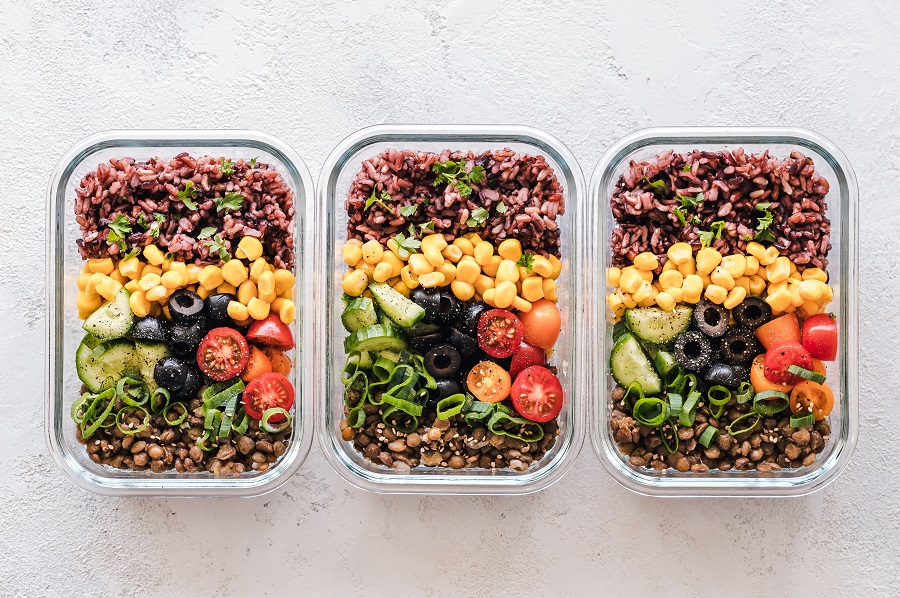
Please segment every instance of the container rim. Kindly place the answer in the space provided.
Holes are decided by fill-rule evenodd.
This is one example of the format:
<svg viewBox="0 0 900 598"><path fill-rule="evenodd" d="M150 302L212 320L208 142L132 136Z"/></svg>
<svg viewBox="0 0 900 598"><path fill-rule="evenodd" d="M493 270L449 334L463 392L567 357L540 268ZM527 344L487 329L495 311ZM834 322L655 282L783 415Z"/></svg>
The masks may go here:
<svg viewBox="0 0 900 598"><path fill-rule="evenodd" d="M315 189L307 166L294 150L278 138L255 130L243 129L115 129L95 133L76 143L63 154L52 171L48 188L45 214L47 225L45 288L45 356L47 368L44 383L45 406L44 434L51 456L56 464L76 486L99 495L129 497L252 497L271 492L285 483L296 473L307 457L312 441L315 417L315 403L312 399L311 382L306 375L301 380L298 402L303 414L292 460L281 460L270 470L271 474L242 479L210 476L194 479L183 477L114 479L96 475L71 458L62 448L59 436L63 431L55 429L53 415L63 365L56 355L59 342L62 338L63 323L56 305L58 269L55 258L61 250L60 243L64 223L57 220L58 201L65 202L65 183L79 163L95 152L112 148L206 146L260 149L276 158L301 188L293 188L295 196L304 199L303 211L297 210L294 216L304 218L295 228L302 241L308 239L314 217ZM313 355L312 339L304 331L310 322L306 306L302 305L294 330L299 333L301 354ZM312 253L304 247L303 255L295 256L296 264L302 268L304 280L313 266Z"/></svg>
<svg viewBox="0 0 900 598"><path fill-rule="evenodd" d="M381 124L363 128L343 139L329 154L322 167L317 192L318 237L314 246L318 252L316 274L318 278L314 288L316 309L316 348L324 353L317 357L316 379L319 442L327 461L339 476L355 487L372 492L391 494L411 493L445 495L517 495L533 493L550 486L569 470L582 447L587 403L590 386L585 383L587 374L585 366L575 365L571 382L572 394L580 399L572 407L572 436L558 439L569 443L563 446L554 462L538 471L520 476L487 476L426 474L414 475L389 475L363 469L339 456L338 435L328 430L327 359L325 332L330 323L326 322L323 294L328 287L329 265L327 261L328 226L330 198L335 196L337 179L342 167L350 157L366 147L381 142L402 143L443 142L522 143L531 145L551 158L563 169L569 186L567 192L571 201L573 241L570 256L573 271L588 253L583 250L581 225L585 203L583 174L575 157L559 139L539 129L522 125L496 124L437 124L433 125L399 124ZM584 292L577 292L572 310L575 354L585 354L578 332L585 324Z"/></svg>
<svg viewBox="0 0 900 598"><path fill-rule="evenodd" d="M841 285L839 299L841 318L839 325L840 348L839 355L842 406L841 417L846 436L837 439L835 449L815 470L798 477L768 477L761 475L752 479L742 479L726 472L701 478L658 477L642 474L622 462L614 445L609 439L607 426L603 416L607 395L605 358L608 353L606 345L605 302L599 302L597 332L602 334L596 367L595 394L591 410L590 435L594 451L606 470L619 484L636 493L651 496L690 497L778 497L807 495L826 487L845 469L855 450L858 440L859 417L858 412L858 292L858 187L855 174L845 154L830 140L813 131L796 127L727 127L656 127L639 130L620 139L607 149L593 170L589 184L592 203L597 210L600 239L594 259L605 270L604 252L607 241L606 227L601 220L606 213L608 199L605 195L605 183L624 158L636 150L649 145L721 144L730 146L745 144L793 144L813 151L826 160L838 178L831 190L838 189L838 216L841 220L840 273ZM598 292L602 292L605 282L598 283Z"/></svg>

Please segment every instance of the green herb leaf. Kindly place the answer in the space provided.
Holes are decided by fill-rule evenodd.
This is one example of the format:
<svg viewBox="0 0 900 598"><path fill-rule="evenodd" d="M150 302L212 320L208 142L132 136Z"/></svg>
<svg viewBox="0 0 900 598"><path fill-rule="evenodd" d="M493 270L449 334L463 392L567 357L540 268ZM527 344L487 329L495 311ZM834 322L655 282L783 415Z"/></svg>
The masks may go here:
<svg viewBox="0 0 900 598"><path fill-rule="evenodd" d="M660 190L664 189L666 185L665 181L661 180L651 181L645 175L641 178L653 189Z"/></svg>
<svg viewBox="0 0 900 598"><path fill-rule="evenodd" d="M530 274L532 272L534 265L534 260L535 258L533 254L529 254L523 253L519 260L516 262L516 266L525 268L527 274Z"/></svg>
<svg viewBox="0 0 900 598"><path fill-rule="evenodd" d="M117 233L119 237L127 237L132 231L132 224L128 217L121 213L116 216L117 217L108 224L109 228Z"/></svg>
<svg viewBox="0 0 900 598"><path fill-rule="evenodd" d="M687 226L687 216L685 208L681 207L675 207L673 212L679 221L683 226Z"/></svg>
<svg viewBox="0 0 900 598"><path fill-rule="evenodd" d="M763 242L767 242L771 243L776 241L776 239L772 232L767 229L757 233L754 239Z"/></svg>
<svg viewBox="0 0 900 598"><path fill-rule="evenodd" d="M436 175L433 185L437 186L443 183L453 186L462 197L468 197L472 191L471 184L480 184L485 180L486 174L483 167L479 166L474 166L471 172L465 172L465 161L461 160L457 162L449 160L445 162L437 162L433 164L432 170Z"/></svg>
<svg viewBox="0 0 900 598"><path fill-rule="evenodd" d="M489 212L485 209L481 207L477 207L471 212L470 216L466 221L466 225L471 228L475 228L479 227L486 221L489 216Z"/></svg>
<svg viewBox="0 0 900 598"><path fill-rule="evenodd" d="M216 227L204 227L200 232L197 238L201 240L206 239L212 236L216 233Z"/></svg>
<svg viewBox="0 0 900 598"><path fill-rule="evenodd" d="M473 183L478 184L483 182L486 178L486 174L484 169L482 166L476 165L468 175L468 180Z"/></svg>
<svg viewBox="0 0 900 598"><path fill-rule="evenodd" d="M505 204L502 201L495 206L495 210L498 214L502 214L506 212L507 208Z"/></svg>
<svg viewBox="0 0 900 598"><path fill-rule="evenodd" d="M701 247L705 248L710 246L712 242L714 234L712 231L700 231L699 234L699 238L701 243Z"/></svg>
<svg viewBox="0 0 900 598"><path fill-rule="evenodd" d="M393 211L385 202L393 200L391 196L388 192L383 190L377 197L374 187L372 193L366 202L364 210L368 210L373 204L379 204L385 211L389 212Z"/></svg>
<svg viewBox="0 0 900 598"><path fill-rule="evenodd" d="M758 218L758 224L755 230L761 231L766 230L770 227L773 222L773 213L766 211L764 215Z"/></svg>
<svg viewBox="0 0 900 598"><path fill-rule="evenodd" d="M408 233L410 238L412 238L416 237L416 231L415 226L411 223L410 222L408 229Z"/></svg>
<svg viewBox="0 0 900 598"><path fill-rule="evenodd" d="M684 173L690 173L692 170L692 165L688 163L686 163L685 165L684 163L683 169L682 169Z"/></svg>
<svg viewBox="0 0 900 598"><path fill-rule="evenodd" d="M136 225L146 229L149 227L149 224L144 213L140 213L135 223Z"/></svg>
<svg viewBox="0 0 900 598"><path fill-rule="evenodd" d="M715 232L715 239L720 239L723 231L726 225L725 221L720 220L712 222L710 226L710 230Z"/></svg>
<svg viewBox="0 0 900 598"><path fill-rule="evenodd" d="M235 167L234 163L230 160L223 160L221 167L221 172L226 175L232 175L235 171Z"/></svg>
<svg viewBox="0 0 900 598"><path fill-rule="evenodd" d="M150 229L149 233L152 238L158 238L160 231L161 227L166 223L166 216L158 212L154 212L153 216L157 224L154 228Z"/></svg>
<svg viewBox="0 0 900 598"><path fill-rule="evenodd" d="M256 168L257 162L258 157L255 157L251 159L249 163L251 168Z"/></svg>
<svg viewBox="0 0 900 598"><path fill-rule="evenodd" d="M139 253L140 253L141 249L140 247L134 247L134 248L125 254L122 259L123 262L133 258Z"/></svg>
<svg viewBox="0 0 900 598"><path fill-rule="evenodd" d="M398 249L397 253L401 259L407 259L412 253L416 253L417 249L422 246L420 240L413 238L409 238L402 233L397 233L392 239L397 243Z"/></svg>
<svg viewBox="0 0 900 598"><path fill-rule="evenodd" d="M700 192L694 197L686 196L676 193L676 198L680 203L682 207L691 207L695 206L704 201L704 196L702 192Z"/></svg>
<svg viewBox="0 0 900 598"><path fill-rule="evenodd" d="M469 197L472 191L472 187L465 182L461 180L455 182L455 186L457 190L461 197Z"/></svg>
<svg viewBox="0 0 900 598"><path fill-rule="evenodd" d="M192 181L187 181L183 190L179 191L177 196L179 200L183 202L186 207L191 210L197 210L197 203L193 199L197 196L197 192Z"/></svg>
<svg viewBox="0 0 900 598"><path fill-rule="evenodd" d="M173 252L166 252L164 255L164 260L169 261L174 259L175 255Z"/></svg>
<svg viewBox="0 0 900 598"><path fill-rule="evenodd" d="M227 212L237 210L241 208L245 199L241 193L237 192L228 192L222 197L217 197L213 199L217 207L217 212L223 211L223 210Z"/></svg>
<svg viewBox="0 0 900 598"><path fill-rule="evenodd" d="M220 234L217 234L211 239L206 240L203 244L210 248L210 253L218 253L219 257L224 261L229 261L230 259L224 240Z"/></svg>
<svg viewBox="0 0 900 598"><path fill-rule="evenodd" d="M429 222L422 224L418 225L421 230L422 235L423 234L427 231L428 232L432 232L432 234L435 230L435 225L433 221L429 221Z"/></svg>
<svg viewBox="0 0 900 598"><path fill-rule="evenodd" d="M405 217L409 217L413 216L416 212L419 204L412 204L410 205L401 207L399 211L401 215Z"/></svg>
<svg viewBox="0 0 900 598"><path fill-rule="evenodd" d="M166 216L158 212L154 212L153 217L154 215L154 218L160 225L165 224L166 220Z"/></svg>

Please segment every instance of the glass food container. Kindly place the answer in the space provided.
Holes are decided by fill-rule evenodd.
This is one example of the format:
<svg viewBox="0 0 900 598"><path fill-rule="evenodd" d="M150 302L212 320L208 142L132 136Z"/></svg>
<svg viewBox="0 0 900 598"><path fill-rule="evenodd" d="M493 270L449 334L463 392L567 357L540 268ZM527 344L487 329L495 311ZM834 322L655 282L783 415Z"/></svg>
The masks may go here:
<svg viewBox="0 0 900 598"><path fill-rule="evenodd" d="M286 481L297 471L307 454L312 440L313 414L310 371L312 362L311 335L306 333L310 304L301 289L307 289L313 259L305 241L313 219L313 185L308 171L302 160L284 142L263 133L238 130L137 130L104 132L81 141L64 155L53 172L48 193L47 216L47 329L48 370L46 385L45 431L52 456L64 473L78 486L99 494L121 496L252 496L271 491ZM293 428L286 451L277 463L262 472L251 471L238 475L216 476L209 472L181 473L171 470L162 473L136 472L99 465L90 460L84 446L76 438L76 426L70 415L71 406L79 396L80 383L75 369L75 353L83 334L76 306L76 281L83 263L74 241L82 236L74 214L75 188L85 174L111 158L131 157L140 161L155 157L169 159L182 152L219 157L253 159L273 165L294 192L296 208L294 230L297 315L292 327L296 345L292 357L295 365L289 377L296 390Z"/></svg>
<svg viewBox="0 0 900 598"><path fill-rule="evenodd" d="M837 147L822 136L806 130L791 128L656 128L639 131L620 140L606 152L595 169L590 184L592 203L598 209L596 224L600 234L594 257L598 276L598 321L607 323L597 328L598 351L592 355L592 369L597 375L590 434L596 454L614 479L630 490L643 494L661 496L797 496L810 493L827 485L846 467L858 441L858 306L857 227L858 191L855 176L847 159ZM810 466L771 472L710 470L706 473L681 473L674 469L658 471L632 466L620 452L611 433L609 422L610 394L616 384L608 373L612 336L611 318L604 297L611 291L606 286L605 268L611 263L610 236L616 223L608 204L616 182L632 161L638 162L655 157L661 151L672 149L676 152L734 150L742 147L748 154L768 150L775 158L786 158L795 149L812 158L817 170L831 185L825 199L832 228L828 270L829 284L834 288L834 301L825 309L837 315L839 346L837 360L828 366L827 382L835 393L835 406L829 418L832 431L825 448Z"/></svg>
<svg viewBox="0 0 900 598"><path fill-rule="evenodd" d="M313 288L316 295L317 348L321 350L317 363L320 441L328 461L343 478L361 489L387 493L460 494L523 494L537 491L558 480L571 465L580 448L583 436L583 404L587 397L588 352L583 343L589 338L590 322L584 315L596 311L593 297L584 293L587 287L582 265L588 252L584 250L590 240L582 227L587 223L582 174L572 154L558 140L539 130L520 126L386 125L366 128L345 139L332 151L323 168L317 206L317 265ZM517 152L543 155L554 170L565 190L566 212L559 220L563 269L559 281L559 305L562 315L562 330L553 357L567 398L559 419L560 435L544 457L525 471L478 469L453 470L448 467L417 467L405 473L369 462L348 442L341 439L339 425L344 416L341 371L346 359L342 344L346 333L341 323L341 282L346 266L342 261L341 250L346 238L347 214L344 201L362 161L389 149L420 151L510 149Z"/></svg>

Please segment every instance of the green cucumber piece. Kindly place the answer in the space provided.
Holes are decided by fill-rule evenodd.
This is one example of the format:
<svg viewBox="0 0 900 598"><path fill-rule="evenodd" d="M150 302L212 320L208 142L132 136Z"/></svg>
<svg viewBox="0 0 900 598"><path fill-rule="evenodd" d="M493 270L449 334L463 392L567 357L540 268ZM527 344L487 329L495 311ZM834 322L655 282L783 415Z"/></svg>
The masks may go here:
<svg viewBox="0 0 900 598"><path fill-rule="evenodd" d="M76 351L76 371L79 378L91 392L97 393L112 387L124 376L139 377L140 364L133 346L131 342L125 339L117 339L106 342L90 334L86 334Z"/></svg>
<svg viewBox="0 0 900 598"><path fill-rule="evenodd" d="M368 351L379 351L387 349L401 350L407 347L406 337L400 329L393 325L376 324L353 332L344 340L344 347L345 353Z"/></svg>
<svg viewBox="0 0 900 598"><path fill-rule="evenodd" d="M420 321L413 326L405 330L406 334L409 336L421 336L439 331L440 327L434 324L426 323Z"/></svg>
<svg viewBox="0 0 900 598"><path fill-rule="evenodd" d="M165 343L139 342L135 342L135 350L139 364L141 376L147 387L150 392L154 391L158 386L155 382L154 373L157 362L164 357L173 355Z"/></svg>
<svg viewBox="0 0 900 598"><path fill-rule="evenodd" d="M690 325L693 309L688 306L678 306L672 311L666 311L656 307L634 308L626 309L624 320L629 328L636 337L643 341L660 345L664 345L670 343Z"/></svg>
<svg viewBox="0 0 900 598"><path fill-rule="evenodd" d="M341 315L341 320L346 330L352 332L378 323L374 302L369 297L358 297L351 300L347 305Z"/></svg>
<svg viewBox="0 0 900 598"><path fill-rule="evenodd" d="M673 353L663 350L659 350L653 357L653 361L656 371L662 378L666 378L667 374L679 366Z"/></svg>
<svg viewBox="0 0 900 598"><path fill-rule="evenodd" d="M395 323L404 328L410 328L422 320L425 316L426 310L385 283L371 283L368 288L375 298L381 311Z"/></svg>
<svg viewBox="0 0 900 598"><path fill-rule="evenodd" d="M615 344L611 352L610 361L610 370L617 383L626 388L633 383L639 383L644 393L649 396L660 392L662 388L661 381L650 360L644 352L636 337L629 333L624 333Z"/></svg>
<svg viewBox="0 0 900 598"><path fill-rule="evenodd" d="M124 337L131 331L135 318L129 304L130 292L122 287L112 300L104 304L86 319L83 325L84 330L100 339L109 340Z"/></svg>

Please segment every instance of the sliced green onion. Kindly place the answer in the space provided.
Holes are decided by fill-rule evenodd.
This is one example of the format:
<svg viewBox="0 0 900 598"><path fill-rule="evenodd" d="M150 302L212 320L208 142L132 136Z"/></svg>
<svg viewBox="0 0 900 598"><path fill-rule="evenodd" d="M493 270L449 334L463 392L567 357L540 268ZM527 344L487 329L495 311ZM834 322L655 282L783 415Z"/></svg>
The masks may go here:
<svg viewBox="0 0 900 598"><path fill-rule="evenodd" d="M350 354L346 363L342 371L341 378L342 384L346 385L358 374L360 369L358 366L360 355L357 351Z"/></svg>
<svg viewBox="0 0 900 598"><path fill-rule="evenodd" d="M795 428L800 428L808 426L814 425L815 421L815 417L814 413L807 413L803 414L796 414L791 416L789 421L791 426Z"/></svg>
<svg viewBox="0 0 900 598"><path fill-rule="evenodd" d="M199 448L205 452L211 451L213 447L209 443L212 436L211 430L206 429L202 436L196 440L196 444Z"/></svg>
<svg viewBox="0 0 900 598"><path fill-rule="evenodd" d="M799 376L804 379L812 381L818 384L822 384L826 381L826 377L820 373L809 370L793 364L788 367L789 373Z"/></svg>
<svg viewBox="0 0 900 598"><path fill-rule="evenodd" d="M368 397L369 383L367 375L361 371L357 371L347 383L344 392L344 402L349 407L361 406L365 402Z"/></svg>
<svg viewBox="0 0 900 598"><path fill-rule="evenodd" d="M735 436L752 431L762 419L762 416L754 411L752 411L742 415L731 422L726 428L726 430L730 435ZM753 419L752 424L748 425L743 421ZM736 427L739 422L741 422L742 427Z"/></svg>
<svg viewBox="0 0 900 598"><path fill-rule="evenodd" d="M726 404L731 400L732 394L730 390L723 386L719 385L715 385L710 388L707 393L707 398L710 405L710 413L715 419L719 419L724 411ZM713 407L717 408L714 411Z"/></svg>
<svg viewBox="0 0 900 598"><path fill-rule="evenodd" d="M719 434L719 430L715 427L710 425L706 427L706 428L699 438L697 442L706 448L709 448L710 445L715 439Z"/></svg>
<svg viewBox="0 0 900 598"><path fill-rule="evenodd" d="M207 397L201 400L209 408L218 407L226 403L232 398L243 392L245 385L243 381L237 378L227 381L229 385L223 389L219 390L210 396L206 396L206 390L202 395Z"/></svg>
<svg viewBox="0 0 900 598"><path fill-rule="evenodd" d="M150 413L146 409L141 406L134 406L132 407L127 407L119 410L115 417L116 426L123 434L130 435L136 434L149 427L151 419ZM122 422L123 414L126 416L132 412L136 412L138 411L143 412L143 420L139 426L133 429L123 426Z"/></svg>
<svg viewBox="0 0 900 598"><path fill-rule="evenodd" d="M354 407L349 410L347 418L348 424L351 428L356 429L360 428L364 423L367 416L364 410L360 407Z"/></svg>
<svg viewBox="0 0 900 598"><path fill-rule="evenodd" d="M383 423L391 428L407 434L414 432L418 427L418 418L402 411L392 405L383 411L382 418ZM399 416L406 419L406 424L399 421L395 416Z"/></svg>
<svg viewBox="0 0 900 598"><path fill-rule="evenodd" d="M250 417L243 408L239 408L232 423L232 429L236 434L241 435L245 434L249 427L249 423Z"/></svg>
<svg viewBox="0 0 900 598"><path fill-rule="evenodd" d="M288 411L281 407L272 407L263 412L260 426L265 432L273 434L284 431L289 428L292 422L292 417ZM274 424L270 423L271 418L278 415L284 416L284 421Z"/></svg>
<svg viewBox="0 0 900 598"><path fill-rule="evenodd" d="M631 398L634 391L638 396L638 400L643 399L645 396L641 384L637 382L633 382L627 387L626 391L621 400L628 408L633 409L633 406L636 401L629 401L629 398Z"/></svg>
<svg viewBox="0 0 900 598"><path fill-rule="evenodd" d="M218 431L218 439L226 439L231 431L234 413L236 409L237 395L234 395L229 398L226 404L221 420Z"/></svg>
<svg viewBox="0 0 900 598"><path fill-rule="evenodd" d="M390 405L403 412L417 418L423 413L423 406L418 403L394 396L393 394L387 392L382 394L381 402Z"/></svg>
<svg viewBox="0 0 900 598"><path fill-rule="evenodd" d="M755 395L753 402L753 409L761 415L773 415L779 413L789 406L789 397L787 393L776 390L766 390Z"/></svg>
<svg viewBox="0 0 900 598"><path fill-rule="evenodd" d="M754 395L754 391L753 387L751 383L747 381L743 381L739 386L737 392L736 400L738 404L742 404L747 402L753 399Z"/></svg>
<svg viewBox="0 0 900 598"><path fill-rule="evenodd" d="M694 390L690 392L682 407L680 415L678 419L679 424L686 427L692 426L695 420L696 412L701 395L699 391Z"/></svg>
<svg viewBox="0 0 900 598"><path fill-rule="evenodd" d="M116 392L122 402L130 406L139 407L145 404L149 398L149 393L146 386L143 381L137 380L126 376L120 379L116 386Z"/></svg>
<svg viewBox="0 0 900 598"><path fill-rule="evenodd" d="M512 415L508 408L499 403L497 403L487 425L488 429L495 434L506 436L518 439L524 442L535 442L541 440L544 435L543 427L536 423L526 419ZM510 424L520 426L520 434L516 434L506 430L505 426ZM530 431L530 435L525 434Z"/></svg>
<svg viewBox="0 0 900 598"><path fill-rule="evenodd" d="M698 381L696 376L693 372L685 375L685 381L683 390L684 391L680 393L684 396L689 396L693 392L695 392L698 386Z"/></svg>
<svg viewBox="0 0 900 598"><path fill-rule="evenodd" d="M384 381L389 379L397 366L397 362L394 361L385 356L379 356L373 365L372 372L377 379Z"/></svg>
<svg viewBox="0 0 900 598"><path fill-rule="evenodd" d="M185 421L188 413L186 406L182 402L177 402L167 406L163 416L167 424L174 427L179 425ZM169 412L176 408L180 408L180 414L174 419L170 419Z"/></svg>
<svg viewBox="0 0 900 598"><path fill-rule="evenodd" d="M82 424L87 410L90 406L91 399L95 397L89 392L84 392L72 405L70 413L72 418L76 424Z"/></svg>
<svg viewBox="0 0 900 598"><path fill-rule="evenodd" d="M111 388L97 395L84 415L82 423L82 437L86 439L90 438L104 423L112 411L115 405L115 389ZM94 415L105 400L105 405L100 413L94 419Z"/></svg>
<svg viewBox="0 0 900 598"><path fill-rule="evenodd" d="M677 393L668 393L667 397L669 405L669 417L677 420L679 418L682 411L683 401L682 395Z"/></svg>
<svg viewBox="0 0 900 598"><path fill-rule="evenodd" d="M640 399L633 408L633 416L637 422L651 428L656 428L663 424L668 416L669 408L668 403L659 398L651 397Z"/></svg>
<svg viewBox="0 0 900 598"><path fill-rule="evenodd" d="M677 369L677 374L675 378L671 382L667 384L668 390L680 394L682 394L685 384L687 380L685 371L679 366Z"/></svg>
<svg viewBox="0 0 900 598"><path fill-rule="evenodd" d="M155 414L160 414L164 412L171 398L169 391L162 387L157 387L150 395L149 403L150 411ZM161 397L163 400L161 403L157 397Z"/></svg>
<svg viewBox="0 0 900 598"><path fill-rule="evenodd" d="M670 454L677 452L679 448L680 442L677 432L677 424L671 419L660 428L660 436L664 446Z"/></svg>
<svg viewBox="0 0 900 598"><path fill-rule="evenodd" d="M461 413L467 401L466 395L459 393L447 397L441 400L437 403L436 410L438 419L446 420Z"/></svg>
<svg viewBox="0 0 900 598"><path fill-rule="evenodd" d="M494 412L495 404L481 401L473 401L469 409L465 414L464 419L469 426L483 425L486 419L487 421Z"/></svg>
<svg viewBox="0 0 900 598"><path fill-rule="evenodd" d="M663 382L666 387L673 388L678 381L684 378L684 372L680 366L676 366L665 373L661 376Z"/></svg>

